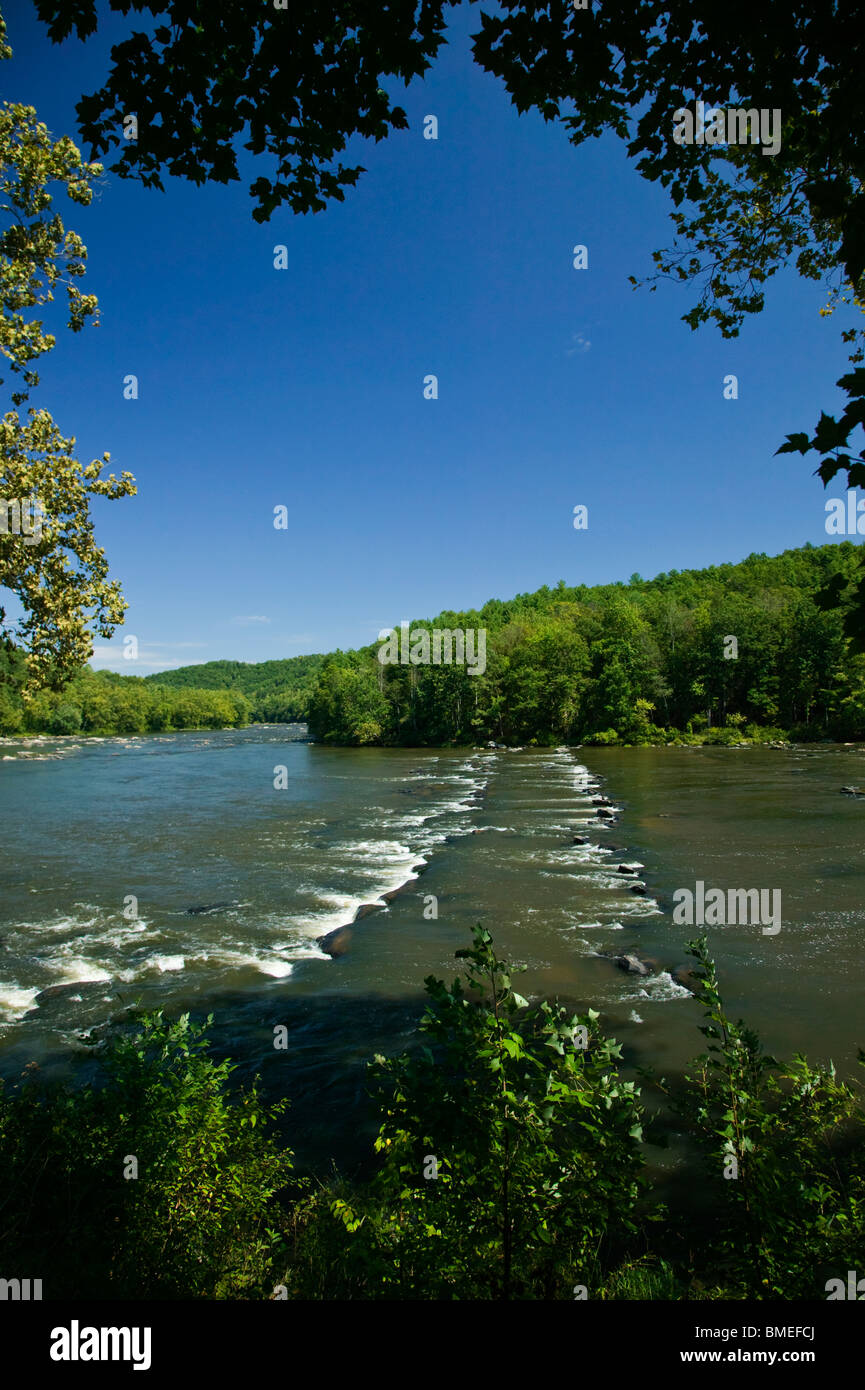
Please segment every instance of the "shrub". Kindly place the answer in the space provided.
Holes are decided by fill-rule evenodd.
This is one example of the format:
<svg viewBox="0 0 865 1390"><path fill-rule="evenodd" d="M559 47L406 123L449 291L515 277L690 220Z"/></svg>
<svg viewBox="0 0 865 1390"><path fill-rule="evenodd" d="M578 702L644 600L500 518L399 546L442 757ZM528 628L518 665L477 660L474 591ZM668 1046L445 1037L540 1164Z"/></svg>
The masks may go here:
<svg viewBox="0 0 865 1390"><path fill-rule="evenodd" d="M105 1055L106 1083L99 1091L40 1086L32 1070L12 1092L0 1092L0 1169L5 1173L0 1205L4 1268L19 1268L45 1280L45 1297L194 1298L260 1297L272 1290L277 1211L274 1195L285 1186L292 1166L290 1153L278 1149L267 1131L285 1103L265 1109L255 1086L234 1095L228 1093L230 1062L215 1063L206 1056L206 1028L193 1025L187 1015L170 1024L158 1013L144 1019L136 1035L114 1043Z"/></svg>
<svg viewBox="0 0 865 1390"><path fill-rule="evenodd" d="M377 1060L373 1068L383 1116L376 1147L384 1160L372 1186L372 1204L336 1203L335 1211L355 1237L356 1255L384 1297L461 1298L572 1298L575 1283L595 1287L602 1270L636 1228L635 1208L642 1189L641 1110L635 1086L618 1075L619 1046L601 1035L594 1010L581 1018L545 1001L532 1008L511 988L511 967L496 958L490 935L478 925L471 948L456 953L467 961L467 988L458 978L451 987L430 976L425 985L431 1002L419 1028L424 1045L416 1055Z"/></svg>
<svg viewBox="0 0 865 1390"><path fill-rule="evenodd" d="M852 1086L838 1082L833 1066L811 1066L801 1055L784 1064L765 1054L757 1036L740 1021L732 1024L721 1000L714 966L703 937L688 946L698 963L699 994L708 1022L700 1029L710 1042L707 1052L693 1062L682 1107L704 1156L710 1193L717 1204L718 1217L710 1248L703 1252L727 1285L727 1297L788 1298L822 1298L825 1279L854 1267L865 1244L865 1177L861 1161L865 1136L865 1117Z"/></svg>

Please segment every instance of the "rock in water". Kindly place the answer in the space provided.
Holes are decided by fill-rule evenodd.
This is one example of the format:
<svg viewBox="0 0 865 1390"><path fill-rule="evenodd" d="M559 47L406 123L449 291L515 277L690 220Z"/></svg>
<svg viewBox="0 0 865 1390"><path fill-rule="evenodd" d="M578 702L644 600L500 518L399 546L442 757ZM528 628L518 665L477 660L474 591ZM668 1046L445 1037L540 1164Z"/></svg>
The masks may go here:
<svg viewBox="0 0 865 1390"><path fill-rule="evenodd" d="M317 943L321 949L332 957L337 957L347 953L353 933L350 927L340 927L319 938Z"/></svg>
<svg viewBox="0 0 865 1390"><path fill-rule="evenodd" d="M652 973L650 965L632 953L626 953L615 958L615 964L625 972L635 974L642 977L648 976Z"/></svg>

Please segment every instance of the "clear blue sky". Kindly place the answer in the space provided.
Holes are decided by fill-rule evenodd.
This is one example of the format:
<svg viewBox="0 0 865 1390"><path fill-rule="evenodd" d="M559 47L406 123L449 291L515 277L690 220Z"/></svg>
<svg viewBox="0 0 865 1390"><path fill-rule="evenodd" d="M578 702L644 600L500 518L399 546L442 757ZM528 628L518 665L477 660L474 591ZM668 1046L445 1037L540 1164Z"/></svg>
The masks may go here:
<svg viewBox="0 0 865 1390"><path fill-rule="evenodd" d="M250 176L224 188L168 180L165 194L108 175L93 205L68 217L89 246L87 289L100 297L101 325L61 336L43 367L38 397L88 460L109 449L113 468L136 474L138 497L95 506L98 537L131 605L111 644L98 639L95 664L133 673L225 657L253 661L370 643L384 626L557 583L595 583L734 560L826 540L824 497L844 494L840 479L826 492L801 456L773 457L786 432L810 428L840 397L832 384L847 366L838 323L819 318L820 290L789 273L770 282L767 309L730 342L710 326L693 333L680 319L694 295L670 284L634 291L626 278L651 272L651 252L673 238L668 195L640 178L614 138L573 149L562 129L516 113L501 85L472 65L468 41L478 15L457 12L448 45L427 80L400 94L411 128L360 150L367 172L342 204L305 218L281 211L264 227L251 221ZM15 57L3 70L5 98L33 104L54 135L76 134L74 102L105 80L109 42L128 33L128 22L114 15L94 39L52 46L27 0L4 6ZM141 643L138 663L121 659L121 640L129 632ZM589 506L589 530L573 530L573 507ZM739 377L739 400L722 399L726 373ZM439 117L439 140L423 140L425 114ZM572 247L587 244L589 269L572 268ZM123 400L125 374L139 377L139 400ZM423 399L423 377L438 375L439 400ZM289 269L273 269L273 247L287 245ZM288 505L288 530L273 529L273 508Z"/></svg>

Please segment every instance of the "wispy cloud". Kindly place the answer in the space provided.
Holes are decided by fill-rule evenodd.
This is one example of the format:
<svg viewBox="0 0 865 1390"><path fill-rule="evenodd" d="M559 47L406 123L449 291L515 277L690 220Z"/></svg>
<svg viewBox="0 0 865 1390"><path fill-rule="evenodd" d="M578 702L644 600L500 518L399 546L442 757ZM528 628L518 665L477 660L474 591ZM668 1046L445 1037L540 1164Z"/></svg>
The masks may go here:
<svg viewBox="0 0 865 1390"><path fill-rule="evenodd" d="M204 642L168 642L151 645L140 644L136 658L127 657L123 645L95 645L90 664L96 669L106 669L129 675L141 674L144 670L161 670L179 666L204 664L206 658L188 659L180 658L176 653L206 648L208 644Z"/></svg>
<svg viewBox="0 0 865 1390"><path fill-rule="evenodd" d="M249 615L251 616L236 616L231 619L232 623L241 625L264 624L268 624L272 621L269 617L265 616Z"/></svg>
<svg viewBox="0 0 865 1390"><path fill-rule="evenodd" d="M572 333L570 346L565 349L565 354L569 357L583 354L589 351L591 347L591 341L586 338L582 333Z"/></svg>

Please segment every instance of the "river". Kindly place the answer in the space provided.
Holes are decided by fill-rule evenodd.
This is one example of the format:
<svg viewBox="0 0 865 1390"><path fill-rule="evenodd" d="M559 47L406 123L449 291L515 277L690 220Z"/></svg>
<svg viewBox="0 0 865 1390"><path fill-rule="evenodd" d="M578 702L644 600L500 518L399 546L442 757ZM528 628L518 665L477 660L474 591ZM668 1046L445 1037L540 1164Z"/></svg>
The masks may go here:
<svg viewBox="0 0 865 1390"><path fill-rule="evenodd" d="M865 1045L861 976L865 930L865 801L840 794L842 785L865 781L865 751L861 747L454 750L335 749L303 742L282 725L244 730L96 740L4 740L0 749L0 1072L9 1077L33 1060L47 1073L88 1072L98 1031L133 1007L213 1013L215 1042L240 1062L239 1076L261 1073L268 1094L288 1094L298 1152L318 1158L368 1136L363 1063L374 1051L398 1048L410 1036L428 973L452 977L474 921L490 929L500 953L529 966L518 988L600 1009L605 1026L624 1043L626 1060L673 1073L702 1047L699 1006L672 973L688 961L683 944L700 929L673 925L674 892L696 886L780 891L780 930L769 935L755 922L707 928L730 1012L756 1026L771 1052L834 1061L844 1076L855 1072L857 1045ZM374 904L333 958L317 942L351 921L363 904ZM635 950L655 960L654 974L642 979L618 968L612 957ZM592 797L608 796L616 822L599 818ZM640 863L641 896L619 864ZM289 1048L274 1049L274 1027L289 1028Z"/></svg>

